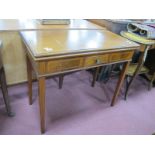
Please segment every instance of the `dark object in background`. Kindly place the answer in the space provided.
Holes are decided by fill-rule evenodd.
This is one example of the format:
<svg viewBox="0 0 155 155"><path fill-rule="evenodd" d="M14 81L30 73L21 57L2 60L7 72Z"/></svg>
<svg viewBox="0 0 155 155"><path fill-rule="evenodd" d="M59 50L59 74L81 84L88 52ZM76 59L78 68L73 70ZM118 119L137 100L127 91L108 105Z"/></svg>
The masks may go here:
<svg viewBox="0 0 155 155"><path fill-rule="evenodd" d="M122 68L122 63L120 63L118 64L110 65L101 67L99 74L97 78L98 81L101 81L105 83L108 81L111 76L118 76ZM137 63L140 55L140 52L138 51L137 50L134 54L134 55L132 59L132 63Z"/></svg>
<svg viewBox="0 0 155 155"><path fill-rule="evenodd" d="M151 76L155 71L155 49L151 49L151 51L150 49L147 55L146 61L145 62L145 66L149 68Z"/></svg>
<svg viewBox="0 0 155 155"><path fill-rule="evenodd" d="M146 62L145 60L145 65L149 70L149 74L152 75L154 74L155 70L155 49L151 49L151 51L150 49L147 55ZM153 86L155 86L155 80L153 83Z"/></svg>

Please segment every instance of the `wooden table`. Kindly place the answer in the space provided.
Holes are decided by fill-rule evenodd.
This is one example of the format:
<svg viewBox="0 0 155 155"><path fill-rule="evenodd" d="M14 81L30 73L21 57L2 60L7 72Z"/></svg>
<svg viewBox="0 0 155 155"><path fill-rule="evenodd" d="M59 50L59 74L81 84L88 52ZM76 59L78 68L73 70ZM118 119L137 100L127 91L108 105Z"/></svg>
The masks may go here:
<svg viewBox="0 0 155 155"><path fill-rule="evenodd" d="M135 43L113 33L105 30L60 30L58 31L54 30L52 31L29 31L20 33L26 46L28 50L26 50L27 58L28 83L29 93L29 101L32 105L32 68L36 74L38 81L39 96L40 116L41 132L44 133L45 131L45 80L47 76L56 75L69 72L88 69L88 68L92 68L109 64L124 62L124 65L118 82L112 99L111 106L113 106L118 95L124 79L127 68L132 57L135 49L139 48L139 45Z"/></svg>

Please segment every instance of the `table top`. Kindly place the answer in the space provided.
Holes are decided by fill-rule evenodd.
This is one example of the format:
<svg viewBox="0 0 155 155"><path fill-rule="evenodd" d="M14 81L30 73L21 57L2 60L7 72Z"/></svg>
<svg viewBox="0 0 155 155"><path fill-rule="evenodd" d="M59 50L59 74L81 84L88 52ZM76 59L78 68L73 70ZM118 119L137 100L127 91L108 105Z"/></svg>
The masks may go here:
<svg viewBox="0 0 155 155"><path fill-rule="evenodd" d="M89 52L90 54L95 51L97 52L101 52L105 51L107 52L113 50L118 50L116 51L131 49L136 49L140 46L138 44L131 41L118 35L106 30L66 30L56 31L52 30L54 31L25 31L20 33L25 43L30 50L32 55L36 58L43 57L49 57L63 55L73 55L78 53L82 53Z"/></svg>
<svg viewBox="0 0 155 155"><path fill-rule="evenodd" d="M66 25L42 25L39 21L39 20L32 19L26 20L10 19L1 19L0 22L0 31L18 31L35 30L40 30L57 29L105 29L104 27L97 25L86 20L80 19L72 19L70 20L70 24Z"/></svg>

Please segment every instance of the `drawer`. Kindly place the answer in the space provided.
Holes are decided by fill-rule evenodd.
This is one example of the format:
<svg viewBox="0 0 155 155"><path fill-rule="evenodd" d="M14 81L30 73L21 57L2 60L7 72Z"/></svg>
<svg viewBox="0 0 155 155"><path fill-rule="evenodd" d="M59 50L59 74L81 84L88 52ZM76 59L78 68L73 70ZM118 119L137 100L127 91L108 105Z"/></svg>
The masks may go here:
<svg viewBox="0 0 155 155"><path fill-rule="evenodd" d="M122 52L118 53L114 53L109 56L109 62L113 62L126 60L130 60L132 58L133 54L133 52Z"/></svg>
<svg viewBox="0 0 155 155"><path fill-rule="evenodd" d="M46 63L46 71L47 73L51 73L62 72L68 70L77 69L83 67L83 58L72 58L68 59L64 59L52 60Z"/></svg>
<svg viewBox="0 0 155 155"><path fill-rule="evenodd" d="M90 66L94 66L106 63L108 63L108 54L106 54L102 55L92 56L86 57L85 61L85 65L83 66L87 67Z"/></svg>

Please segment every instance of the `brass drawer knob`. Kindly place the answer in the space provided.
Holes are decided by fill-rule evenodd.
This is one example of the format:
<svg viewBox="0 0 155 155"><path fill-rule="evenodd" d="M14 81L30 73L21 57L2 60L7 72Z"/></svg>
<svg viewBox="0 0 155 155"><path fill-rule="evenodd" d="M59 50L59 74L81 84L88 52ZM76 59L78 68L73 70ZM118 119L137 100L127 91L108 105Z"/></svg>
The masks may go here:
<svg viewBox="0 0 155 155"><path fill-rule="evenodd" d="M96 59L96 64L100 64L101 63L100 59Z"/></svg>

